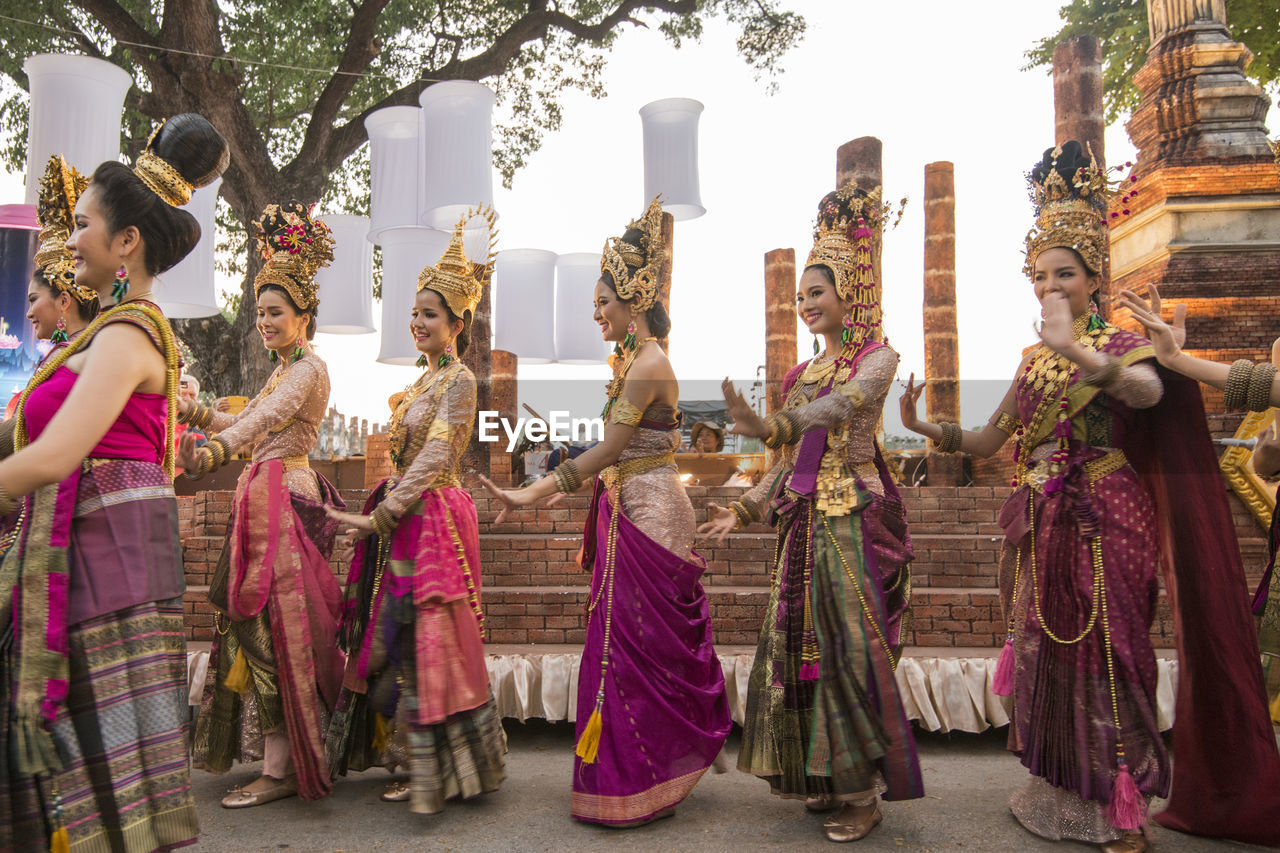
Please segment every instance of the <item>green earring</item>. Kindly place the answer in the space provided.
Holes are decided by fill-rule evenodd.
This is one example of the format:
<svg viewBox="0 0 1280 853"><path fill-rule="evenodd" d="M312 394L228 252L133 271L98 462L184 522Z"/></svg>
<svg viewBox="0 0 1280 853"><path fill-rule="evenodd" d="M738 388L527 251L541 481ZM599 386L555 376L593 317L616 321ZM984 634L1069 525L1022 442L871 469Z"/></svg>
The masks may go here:
<svg viewBox="0 0 1280 853"><path fill-rule="evenodd" d="M820 351L820 345L818 340L815 335L813 341L813 353L816 357Z"/></svg>
<svg viewBox="0 0 1280 853"><path fill-rule="evenodd" d="M853 337L853 322L850 317L845 317L843 323L843 328L841 334L841 340L843 345L846 345L850 343Z"/></svg>
<svg viewBox="0 0 1280 853"><path fill-rule="evenodd" d="M636 349L637 344L635 334L635 325L633 320L628 326L627 333L622 343L623 349L628 351Z"/></svg>
<svg viewBox="0 0 1280 853"><path fill-rule="evenodd" d="M130 282L128 277L126 268L122 265L117 271L115 281L112 287L112 296L114 301L118 303L124 299L127 295L130 287Z"/></svg>
<svg viewBox="0 0 1280 853"><path fill-rule="evenodd" d="M65 323L63 319L59 318L56 329L52 334L50 338L50 341L55 344L67 342L68 338L65 328Z"/></svg>
<svg viewBox="0 0 1280 853"><path fill-rule="evenodd" d="M278 361L279 357L278 353L274 350L269 350L268 354L268 358L270 362L274 363Z"/></svg>
<svg viewBox="0 0 1280 853"><path fill-rule="evenodd" d="M427 366L428 362L427 356L425 354L421 354L415 363L417 367L421 368L425 368Z"/></svg>

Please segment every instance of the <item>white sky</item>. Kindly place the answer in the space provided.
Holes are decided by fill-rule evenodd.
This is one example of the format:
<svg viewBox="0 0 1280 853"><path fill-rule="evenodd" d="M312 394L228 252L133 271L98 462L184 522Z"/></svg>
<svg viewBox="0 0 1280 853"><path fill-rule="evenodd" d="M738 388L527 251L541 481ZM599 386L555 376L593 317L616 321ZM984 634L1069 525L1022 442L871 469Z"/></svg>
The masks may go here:
<svg viewBox="0 0 1280 853"><path fill-rule="evenodd" d="M872 134L883 141L886 198L911 197L901 225L886 236L884 252L884 327L901 358L900 379L923 372L922 305L924 164L947 159L955 163L960 371L964 384L961 416L966 427L985 422L1030 341L1038 306L1021 271L1023 239L1031 220L1023 174L1053 140L1053 86L1045 70L1023 71L1025 49L1057 29L1060 0L998 0L975 6L948 1L872 4L819 0L787 0L785 5L804 14L810 27L802 44L785 58L776 94L769 95L734 52L734 29L718 22L708 26L702 42L676 52L655 32L635 29L619 40L606 71L607 98L598 102L576 92L565 95L563 128L547 138L508 192L495 180L502 248L534 247L560 252L595 252L644 208L640 106L663 97L691 97L705 104L700 126L701 195L706 215L676 224L672 302L671 356L685 399L711 396L709 381L728 375L748 383L764 360L763 253L793 247L801 265L811 243L812 216L818 199L835 185L835 149L849 139ZM377 364L378 336L320 336L316 340L332 374L332 401L343 413L385 422L387 396L415 378L417 369ZM554 407L564 380L608 380L606 366L521 365L522 400L541 410ZM1111 164L1135 155L1121 124L1107 129L1106 157ZM22 201L21 176L0 174L0 203ZM894 389L886 406L886 432L901 434ZM800 351L807 358L812 340L801 328ZM1272 108L1269 127L1280 127L1280 112ZM592 323L587 304L581 322Z"/></svg>

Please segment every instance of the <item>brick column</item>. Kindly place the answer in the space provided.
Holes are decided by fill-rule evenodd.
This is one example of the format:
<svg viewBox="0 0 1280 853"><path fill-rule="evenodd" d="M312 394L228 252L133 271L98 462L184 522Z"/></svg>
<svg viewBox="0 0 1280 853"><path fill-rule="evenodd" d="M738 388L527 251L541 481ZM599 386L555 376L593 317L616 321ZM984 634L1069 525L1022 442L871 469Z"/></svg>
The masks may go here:
<svg viewBox="0 0 1280 853"><path fill-rule="evenodd" d="M1100 41L1092 35L1079 35L1055 46L1052 59L1055 113L1055 143L1060 144L1073 139L1088 145L1100 165L1105 165L1102 60Z"/></svg>
<svg viewBox="0 0 1280 853"><path fill-rule="evenodd" d="M882 143L878 138L869 136L855 139L845 143L837 149L836 178L836 188L843 187L848 181L853 180L858 188L868 192L883 186L882 157ZM877 244L873 247L872 256L873 273L878 286L877 293L882 292L883 275L881 246Z"/></svg>
<svg viewBox="0 0 1280 853"><path fill-rule="evenodd" d="M923 305L927 420L960 422L957 315L956 310L954 170L953 163L943 161L926 165L924 199L925 229L924 260L924 301ZM962 486L962 457L958 454L938 454L929 443L928 480L930 486Z"/></svg>
<svg viewBox="0 0 1280 853"><path fill-rule="evenodd" d="M491 351L491 395L490 408L498 413L500 418L505 418L514 423L518 404L517 359L515 354L507 351L495 349ZM506 451L504 441L496 441L488 444L489 477L498 485L513 486L512 455Z"/></svg>
<svg viewBox="0 0 1280 853"><path fill-rule="evenodd" d="M674 238L674 217L670 214L664 213L662 217L662 236L667 252L659 271L658 288L658 298L670 314L671 309L670 296L672 281ZM669 338L661 338L658 342L665 352L669 353Z"/></svg>
<svg viewBox="0 0 1280 853"><path fill-rule="evenodd" d="M766 253L764 257L766 341L765 361L767 414L778 412L782 404L782 384L786 374L795 364L797 344L795 299L797 280L795 251L791 249L776 249Z"/></svg>

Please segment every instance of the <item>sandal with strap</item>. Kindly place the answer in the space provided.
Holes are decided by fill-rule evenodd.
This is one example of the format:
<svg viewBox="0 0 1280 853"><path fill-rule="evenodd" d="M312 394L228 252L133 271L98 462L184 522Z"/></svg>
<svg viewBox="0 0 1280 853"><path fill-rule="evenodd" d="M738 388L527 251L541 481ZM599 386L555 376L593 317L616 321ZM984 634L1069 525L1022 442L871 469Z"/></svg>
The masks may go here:
<svg viewBox="0 0 1280 853"><path fill-rule="evenodd" d="M835 818L829 819L824 823L824 831L828 840L838 843L844 843L857 841L867 836L884 819L877 801L872 811L854 822L848 823L839 822Z"/></svg>

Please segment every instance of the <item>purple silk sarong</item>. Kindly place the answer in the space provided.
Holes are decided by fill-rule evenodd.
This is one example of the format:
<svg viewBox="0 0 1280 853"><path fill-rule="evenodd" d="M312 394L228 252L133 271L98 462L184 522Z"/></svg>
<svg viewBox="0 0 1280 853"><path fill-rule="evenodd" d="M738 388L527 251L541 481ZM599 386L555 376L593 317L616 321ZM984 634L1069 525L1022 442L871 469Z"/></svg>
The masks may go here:
<svg viewBox="0 0 1280 853"><path fill-rule="evenodd" d="M645 820L681 802L717 757L732 726L721 668L714 649L708 603L699 580L706 566L701 557L688 561L659 546L625 516L618 513L608 668L604 680L603 723L597 762L588 765L575 758L571 814L579 820L620 826ZM607 594L591 614L580 670L577 703L577 737L581 734L593 710L600 682ZM608 492L597 485L595 523L596 547L591 597L595 601L602 589L612 503Z"/></svg>

